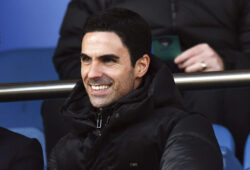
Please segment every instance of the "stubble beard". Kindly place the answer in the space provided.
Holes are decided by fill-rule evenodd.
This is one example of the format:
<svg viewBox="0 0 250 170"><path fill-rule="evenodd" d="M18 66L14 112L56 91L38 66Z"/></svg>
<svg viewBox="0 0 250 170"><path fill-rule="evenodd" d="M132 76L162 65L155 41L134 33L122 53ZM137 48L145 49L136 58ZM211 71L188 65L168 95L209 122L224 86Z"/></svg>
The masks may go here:
<svg viewBox="0 0 250 170"><path fill-rule="evenodd" d="M114 89L108 89L111 90L111 94L108 96L93 96L90 94L88 94L90 101L93 106L97 108L102 108L112 104L116 102L120 99L124 97L132 91L134 90L135 80L133 74L133 70L131 69L128 73L129 75L126 81L120 82L122 83L118 86L116 86L115 81L109 78L108 79L114 83L111 85L113 86L109 87Z"/></svg>

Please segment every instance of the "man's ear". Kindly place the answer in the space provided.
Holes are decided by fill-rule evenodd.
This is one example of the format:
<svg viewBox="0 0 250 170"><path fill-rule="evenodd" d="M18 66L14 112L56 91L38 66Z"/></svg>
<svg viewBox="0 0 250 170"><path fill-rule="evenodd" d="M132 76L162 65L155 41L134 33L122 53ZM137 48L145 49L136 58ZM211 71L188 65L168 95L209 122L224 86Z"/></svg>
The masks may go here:
<svg viewBox="0 0 250 170"><path fill-rule="evenodd" d="M150 62L150 58L148 54L144 54L143 57L139 58L136 62L135 67L135 77L137 78L141 78L147 73L149 66Z"/></svg>

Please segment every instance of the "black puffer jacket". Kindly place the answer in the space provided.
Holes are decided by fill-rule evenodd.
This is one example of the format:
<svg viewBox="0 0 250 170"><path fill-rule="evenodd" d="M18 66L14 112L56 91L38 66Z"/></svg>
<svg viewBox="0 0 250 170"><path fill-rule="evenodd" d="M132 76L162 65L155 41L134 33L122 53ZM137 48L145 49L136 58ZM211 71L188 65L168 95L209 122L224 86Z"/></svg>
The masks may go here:
<svg viewBox="0 0 250 170"><path fill-rule="evenodd" d="M187 112L182 108L178 91L176 88L172 77L166 66L153 57L151 60L150 71L146 76L143 84L137 89L133 91L108 108L97 110L91 107L88 97L83 87L82 82L78 82L73 92L63 108L63 115L70 119L74 127L74 131L61 139L53 150L49 164L50 170L67 170L71 169L78 170L126 170L130 169L149 170L156 170L160 169L169 170L181 170L185 169L200 170L222 170L222 159L220 151L210 123L204 118L197 114L191 114ZM100 113L102 116L102 128L97 128L96 124Z"/></svg>
<svg viewBox="0 0 250 170"><path fill-rule="evenodd" d="M250 0L72 0L68 7L61 30L61 35L54 57L54 63L61 79L80 78L80 67L79 56L81 48L82 29L87 17L96 12L107 8L116 7L128 8L137 12L147 20L152 29L152 33L154 37L164 35L178 35L181 41L182 50L184 50L200 43L207 43L219 53L223 59L227 70L230 69L239 69L250 68Z"/></svg>

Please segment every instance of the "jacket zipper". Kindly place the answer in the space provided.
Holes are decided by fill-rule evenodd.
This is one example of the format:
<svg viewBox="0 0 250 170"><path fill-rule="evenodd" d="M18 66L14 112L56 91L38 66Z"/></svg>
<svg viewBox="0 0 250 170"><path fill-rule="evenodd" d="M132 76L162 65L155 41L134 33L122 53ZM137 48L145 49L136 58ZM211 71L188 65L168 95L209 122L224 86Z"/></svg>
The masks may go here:
<svg viewBox="0 0 250 170"><path fill-rule="evenodd" d="M172 20L172 24L173 24L172 26L173 32L176 26L176 0L171 0L171 8Z"/></svg>
<svg viewBox="0 0 250 170"><path fill-rule="evenodd" d="M101 129L102 127L102 116L101 112L98 112L97 114L97 118L96 127L97 129Z"/></svg>
<svg viewBox="0 0 250 170"><path fill-rule="evenodd" d="M111 117L110 115L107 117L106 122L103 122L103 116L102 118L103 112L102 114L102 110L100 107L100 112L97 113L96 125L98 136L101 136L102 134L102 129L108 125ZM106 124L103 124L104 123Z"/></svg>
<svg viewBox="0 0 250 170"><path fill-rule="evenodd" d="M97 127L97 135L100 136L102 135L101 131L102 125L102 114L103 113L99 112L97 114L96 129Z"/></svg>

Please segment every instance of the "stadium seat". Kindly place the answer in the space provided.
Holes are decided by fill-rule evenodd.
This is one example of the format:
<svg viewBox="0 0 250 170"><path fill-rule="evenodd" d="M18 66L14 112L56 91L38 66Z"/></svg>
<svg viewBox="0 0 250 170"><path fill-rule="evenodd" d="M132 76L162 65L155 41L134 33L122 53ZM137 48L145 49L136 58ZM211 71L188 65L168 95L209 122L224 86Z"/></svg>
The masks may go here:
<svg viewBox="0 0 250 170"><path fill-rule="evenodd" d="M50 48L56 46L57 41L59 37L59 32L60 28L67 5L70 0L42 0L38 1L34 0L1 0L0 3L0 51L4 51L16 49L31 48Z"/></svg>
<svg viewBox="0 0 250 170"><path fill-rule="evenodd" d="M226 147L221 146L220 148L222 153L223 159L223 170L243 170L243 168L241 164L232 152Z"/></svg>
<svg viewBox="0 0 250 170"><path fill-rule="evenodd" d="M67 5L70 0L44 0L40 1L24 0L1 0L0 3L0 66L0 83L8 83L27 82L44 81L57 80L58 78L53 66L52 59L53 53L59 37L59 31ZM41 108L42 100L36 100L32 101L4 102L0 102L0 108L1 112L0 117L0 126L1 126L28 136L38 138L42 145L44 152L45 150L43 132L43 127L41 115Z"/></svg>
<svg viewBox="0 0 250 170"><path fill-rule="evenodd" d="M244 160L243 165L245 170L250 170L250 134L249 134L247 139L246 142L244 152Z"/></svg>
<svg viewBox="0 0 250 170"><path fill-rule="evenodd" d="M7 83L28 82L43 81L56 80L58 79L57 74L55 70L53 65L52 58L54 52L54 48L31 48L29 49L23 49L0 52L0 77L1 75L0 83Z"/></svg>
<svg viewBox="0 0 250 170"><path fill-rule="evenodd" d="M229 130L223 126L215 124L213 124L213 128L215 133L215 135L219 144L223 158L223 170L243 170L243 168L241 164L235 155L235 147L234 140Z"/></svg>
<svg viewBox="0 0 250 170"><path fill-rule="evenodd" d="M213 128L215 133L215 135L220 146L221 147L222 147L229 149L234 155L235 153L235 145L234 140L232 135L228 129L221 125L213 124Z"/></svg>
<svg viewBox="0 0 250 170"><path fill-rule="evenodd" d="M2 52L0 52L0 83L32 82L37 81L42 81L57 80L58 78L57 74L54 69L52 62L52 57L54 50L53 48L41 48L39 49L27 49L13 50ZM36 100L32 101L5 102L0 102L0 108L1 112L0 117L0 126L4 127L28 136L37 138L42 145L44 153L44 157L46 155L44 141L42 120L40 112L41 112L41 108L42 100Z"/></svg>

